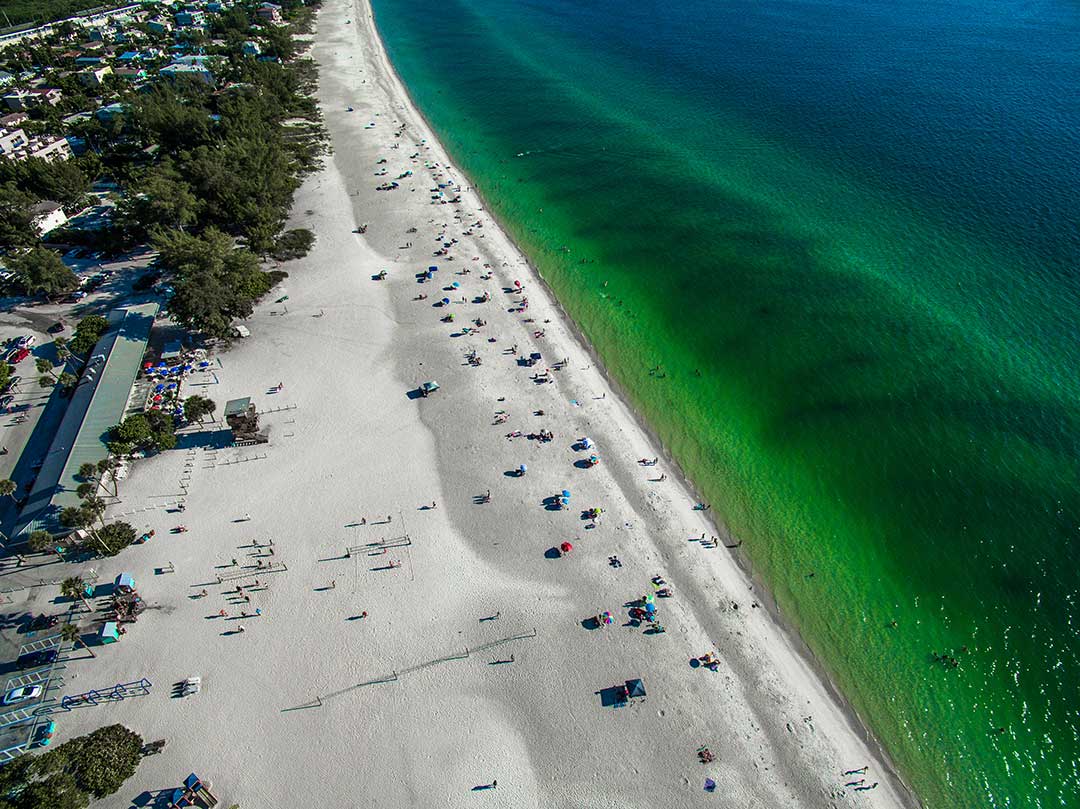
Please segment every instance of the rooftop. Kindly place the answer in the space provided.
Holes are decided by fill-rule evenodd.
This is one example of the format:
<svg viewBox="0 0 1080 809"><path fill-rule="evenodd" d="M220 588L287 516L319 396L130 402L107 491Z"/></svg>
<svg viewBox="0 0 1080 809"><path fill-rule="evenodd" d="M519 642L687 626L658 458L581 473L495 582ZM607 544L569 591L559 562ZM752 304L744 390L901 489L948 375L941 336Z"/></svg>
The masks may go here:
<svg viewBox="0 0 1080 809"><path fill-rule="evenodd" d="M23 509L16 523L15 536L40 529L59 531L58 513L66 507L79 505L76 489L82 481L77 478L79 467L86 462L95 463L108 456L106 442L109 429L122 420L132 386L138 374L158 307L156 302L115 310L109 315L111 330L99 340L75 389Z"/></svg>

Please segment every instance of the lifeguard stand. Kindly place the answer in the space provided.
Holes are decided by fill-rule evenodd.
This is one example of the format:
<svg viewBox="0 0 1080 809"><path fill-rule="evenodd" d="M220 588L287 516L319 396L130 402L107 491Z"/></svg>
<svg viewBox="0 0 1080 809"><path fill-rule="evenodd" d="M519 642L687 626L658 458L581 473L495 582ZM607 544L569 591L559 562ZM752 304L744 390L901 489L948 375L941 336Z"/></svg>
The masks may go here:
<svg viewBox="0 0 1080 809"><path fill-rule="evenodd" d="M269 442L267 433L259 431L258 416L255 406L247 396L243 398L230 400L226 403L224 411L225 419L232 433L234 445L249 445Z"/></svg>

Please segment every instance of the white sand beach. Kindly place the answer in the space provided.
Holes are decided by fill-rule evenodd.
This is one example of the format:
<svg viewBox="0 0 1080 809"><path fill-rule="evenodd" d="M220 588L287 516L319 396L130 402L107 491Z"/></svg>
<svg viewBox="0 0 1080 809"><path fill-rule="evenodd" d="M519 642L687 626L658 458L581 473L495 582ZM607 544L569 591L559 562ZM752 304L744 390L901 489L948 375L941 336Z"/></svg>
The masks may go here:
<svg viewBox="0 0 1080 809"><path fill-rule="evenodd" d="M139 462L120 487L122 502L109 513L157 533L151 541L96 565L104 581L130 571L149 608L119 641L67 665L65 694L145 677L155 685L150 695L58 714L59 742L114 721L166 743L103 808L143 803L193 771L211 781L224 806L527 807L886 807L911 805L910 799L763 604L727 550L698 542L719 532L665 463L645 468L637 460L662 455L609 385L524 260L469 190L455 203L431 199L430 188L450 180L467 185L410 104L380 45L366 1L327 0L311 51L321 67L320 99L333 140L333 156L297 193L293 226L314 229L317 245L247 323L253 335L217 357L221 366L186 391L225 400L251 395L271 433L268 445L213 450L207 434L185 435L182 448ZM630 621L627 603L655 591L652 577L661 576L673 597L656 599L662 634ZM624 707L604 706L602 691L640 677L648 695ZM202 693L174 698L173 683L201 675ZM428 399L408 395L424 379L442 386ZM606 610L615 618L611 626L587 629L589 619ZM553 509L543 502L566 488L570 507ZM712 651L719 661L715 672L690 661ZM581 512L594 506L604 511L594 528ZM415 278L431 264L440 268L428 284ZM374 189L410 170L393 192ZM534 368L517 363L533 351L543 356ZM540 429L554 433L550 443L527 438ZM574 465L593 453L600 459L592 469ZM696 752L704 745L716 758L703 765ZM446 241L453 259L431 256ZM587 435L596 449L572 448Z"/></svg>

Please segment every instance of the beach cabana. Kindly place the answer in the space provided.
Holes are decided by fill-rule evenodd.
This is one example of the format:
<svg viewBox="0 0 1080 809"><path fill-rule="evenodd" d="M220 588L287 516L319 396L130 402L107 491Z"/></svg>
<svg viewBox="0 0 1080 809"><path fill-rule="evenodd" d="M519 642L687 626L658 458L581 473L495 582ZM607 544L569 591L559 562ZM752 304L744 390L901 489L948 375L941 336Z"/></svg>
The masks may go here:
<svg viewBox="0 0 1080 809"><path fill-rule="evenodd" d="M114 582L116 590L123 592L130 592L135 590L135 583L133 577L128 573L121 573Z"/></svg>
<svg viewBox="0 0 1080 809"><path fill-rule="evenodd" d="M118 641L120 638L119 628L117 622L109 621L104 624L99 635L101 642L104 644L112 643Z"/></svg>
<svg viewBox="0 0 1080 809"><path fill-rule="evenodd" d="M626 692L629 698L643 698L647 695L641 679L633 679L625 681Z"/></svg>
<svg viewBox="0 0 1080 809"><path fill-rule="evenodd" d="M419 388L420 394L422 397L426 397L439 389L439 384L435 381L428 381L421 384Z"/></svg>

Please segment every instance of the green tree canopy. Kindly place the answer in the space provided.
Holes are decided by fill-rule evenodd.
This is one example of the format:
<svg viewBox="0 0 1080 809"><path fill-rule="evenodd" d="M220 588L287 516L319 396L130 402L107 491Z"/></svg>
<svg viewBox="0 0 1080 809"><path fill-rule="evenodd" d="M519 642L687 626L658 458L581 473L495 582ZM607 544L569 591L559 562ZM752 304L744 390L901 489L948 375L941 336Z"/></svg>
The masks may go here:
<svg viewBox="0 0 1080 809"><path fill-rule="evenodd" d="M22 253L10 256L7 261L10 270L14 273L16 281L28 295L41 295L49 297L72 291L78 287L78 277L65 265L56 252L42 247L35 247Z"/></svg>
<svg viewBox="0 0 1080 809"><path fill-rule="evenodd" d="M38 200L34 195L21 190L11 181L0 186L0 247L29 247L38 243L39 237L31 208Z"/></svg>
<svg viewBox="0 0 1080 809"><path fill-rule="evenodd" d="M183 230L196 223L203 205L193 192L190 184L185 181L171 160L167 159L152 167L137 179L118 207L121 225L130 232L145 237L153 228L163 228Z"/></svg>
<svg viewBox="0 0 1080 809"><path fill-rule="evenodd" d="M126 522L115 522L105 526L97 533L101 541L109 550L110 555L115 555L135 541L137 534L136 529Z"/></svg>
<svg viewBox="0 0 1080 809"><path fill-rule="evenodd" d="M121 725L111 725L99 729L88 735L75 738L38 757L36 771L41 775L69 774L74 779L75 787L96 798L105 797L117 791L128 778L133 775L141 759L142 737Z"/></svg>
<svg viewBox="0 0 1080 809"><path fill-rule="evenodd" d="M67 350L83 359L85 359L103 334L108 330L109 322L105 317L98 315L88 315L80 320L76 327L74 336L66 345Z"/></svg>
<svg viewBox="0 0 1080 809"><path fill-rule="evenodd" d="M38 200L56 200L69 209L84 203L91 186L91 180L83 170L79 160L64 160L50 161L40 158L30 158L18 161L0 161L0 183L14 183L22 190L34 196Z"/></svg>
<svg viewBox="0 0 1080 809"><path fill-rule="evenodd" d="M175 271L174 294L170 301L170 310L174 318L185 326L215 337L227 337L233 320L252 314L254 301L270 288L270 278L259 269L257 256L245 249L238 249L230 237L214 228L208 228L203 234L194 236L176 231L159 232L153 242L160 252L159 261Z"/></svg>
<svg viewBox="0 0 1080 809"><path fill-rule="evenodd" d="M209 398L198 395L193 395L184 400L183 406L184 416L187 421L200 421L207 416L213 413L216 408L215 402Z"/></svg>

